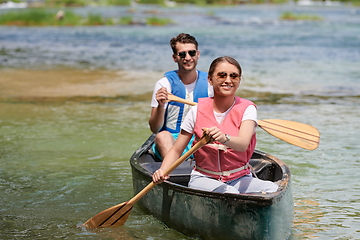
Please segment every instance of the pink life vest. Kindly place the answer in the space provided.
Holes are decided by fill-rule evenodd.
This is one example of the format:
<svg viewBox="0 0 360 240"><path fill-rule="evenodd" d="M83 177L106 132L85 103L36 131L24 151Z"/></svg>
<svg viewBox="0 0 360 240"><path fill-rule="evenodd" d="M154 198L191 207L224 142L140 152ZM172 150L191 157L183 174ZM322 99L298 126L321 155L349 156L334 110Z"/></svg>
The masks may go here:
<svg viewBox="0 0 360 240"><path fill-rule="evenodd" d="M199 99L197 110L197 114L194 131L195 135L194 145L203 134L202 128L216 126L220 129L222 133L232 136L237 136L240 128L244 112L249 105L255 105L254 103L248 100L238 97L235 98L235 103L234 105L220 125L216 120L213 111L213 99L208 97ZM254 133L246 151L242 152L228 148L224 150L221 150L210 145L206 145L199 149L194 155L196 161L196 165L203 169L214 172L220 172L229 171L243 167L248 163L254 151L256 143L256 134ZM198 171L206 175L225 182L233 180L248 174L250 173L250 169L246 168L245 169L232 173L228 176L224 175L218 175L196 169ZM213 142L221 145L219 142Z"/></svg>

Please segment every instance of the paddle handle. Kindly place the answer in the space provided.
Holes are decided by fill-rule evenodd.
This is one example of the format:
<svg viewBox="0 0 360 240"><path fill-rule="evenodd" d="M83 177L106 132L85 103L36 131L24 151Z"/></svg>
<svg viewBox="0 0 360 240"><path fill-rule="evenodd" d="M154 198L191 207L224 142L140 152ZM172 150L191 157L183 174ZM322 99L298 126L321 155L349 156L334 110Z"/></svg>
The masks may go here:
<svg viewBox="0 0 360 240"><path fill-rule="evenodd" d="M175 101L181 103L187 104L192 106L197 105L197 103L187 100L184 99L176 96L170 93L168 93L168 98L167 102L171 101Z"/></svg>
<svg viewBox="0 0 360 240"><path fill-rule="evenodd" d="M209 136L205 134L204 134L200 140L188 151L172 164L169 168L164 171L164 175L168 175L169 174L174 170L183 162L188 158L195 152L203 146L210 142L211 140ZM132 206L133 205L145 195L153 188L157 185L153 182L151 182L143 189L131 199L126 203Z"/></svg>

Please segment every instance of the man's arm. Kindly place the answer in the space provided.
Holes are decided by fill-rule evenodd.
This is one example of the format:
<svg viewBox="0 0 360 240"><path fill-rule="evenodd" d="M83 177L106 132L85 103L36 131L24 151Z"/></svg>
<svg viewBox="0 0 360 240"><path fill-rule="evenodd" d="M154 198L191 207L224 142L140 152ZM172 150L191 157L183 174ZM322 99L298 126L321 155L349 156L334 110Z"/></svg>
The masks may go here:
<svg viewBox="0 0 360 240"><path fill-rule="evenodd" d="M156 133L160 130L164 123L164 117L165 111L164 106L159 104L158 107L153 107L151 111L151 114L149 120L150 130L154 133Z"/></svg>
<svg viewBox="0 0 360 240"><path fill-rule="evenodd" d="M160 130L164 123L165 110L164 106L165 102L163 101L168 99L167 97L168 91L165 87L161 87L156 93L156 99L158 103L158 106L156 107L152 107L151 114L149 120L150 129L153 133L157 133Z"/></svg>

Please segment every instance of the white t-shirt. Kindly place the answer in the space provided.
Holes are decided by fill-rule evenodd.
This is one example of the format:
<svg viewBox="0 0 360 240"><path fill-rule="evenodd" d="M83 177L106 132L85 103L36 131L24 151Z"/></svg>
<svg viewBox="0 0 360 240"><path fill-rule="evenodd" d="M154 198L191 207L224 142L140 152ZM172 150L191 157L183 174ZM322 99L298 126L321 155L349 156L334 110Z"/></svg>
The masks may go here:
<svg viewBox="0 0 360 240"><path fill-rule="evenodd" d="M182 129L189 133L194 134L194 129L196 120L197 112L197 105L196 105L192 107L191 108L182 123L181 128ZM257 124L257 110L255 106L253 105L249 105L246 109L243 116L242 121L248 120L252 120L256 122ZM218 113L214 111L214 113L215 117L219 124L221 123L231 109L230 107L226 112L222 113Z"/></svg>

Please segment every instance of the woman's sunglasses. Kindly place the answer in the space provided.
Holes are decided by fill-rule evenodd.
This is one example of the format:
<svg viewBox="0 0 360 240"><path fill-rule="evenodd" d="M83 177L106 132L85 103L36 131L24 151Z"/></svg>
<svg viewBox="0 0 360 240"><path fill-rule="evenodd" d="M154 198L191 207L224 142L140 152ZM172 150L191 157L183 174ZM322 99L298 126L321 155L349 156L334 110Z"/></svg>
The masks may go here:
<svg viewBox="0 0 360 240"><path fill-rule="evenodd" d="M223 81L225 81L227 79L228 73L224 72L218 72L215 78L218 82ZM241 77L240 76L238 73L230 73L229 76L231 81L234 82L239 82Z"/></svg>
<svg viewBox="0 0 360 240"><path fill-rule="evenodd" d="M187 53L192 57L196 56L197 50L192 50L188 51L187 52L185 51L177 53L177 55L181 58L185 58Z"/></svg>

